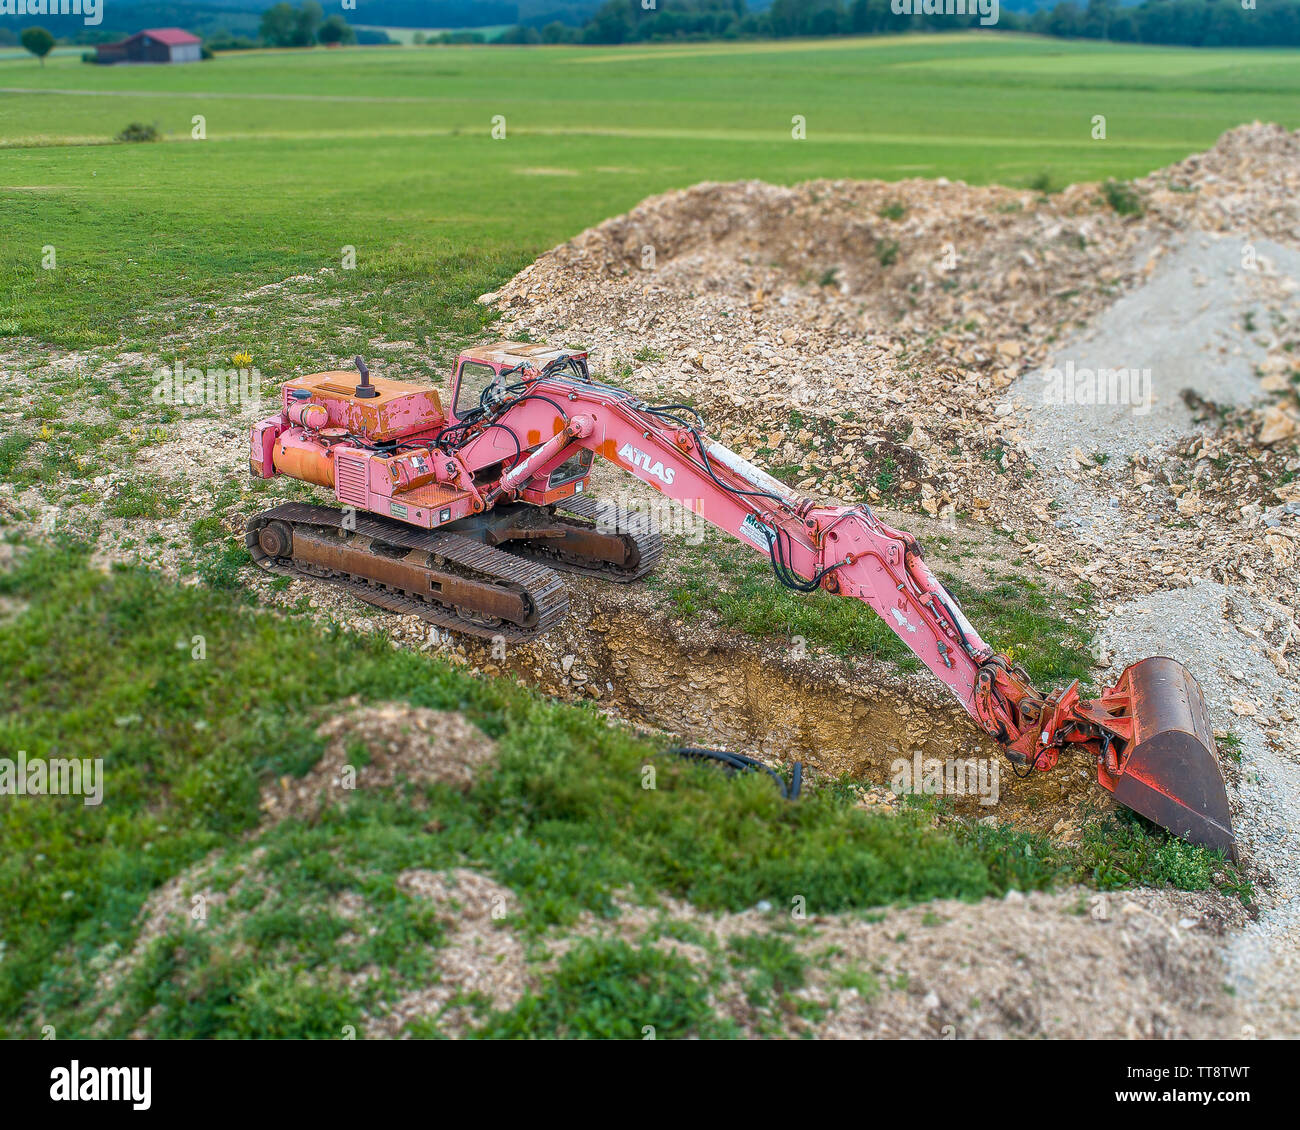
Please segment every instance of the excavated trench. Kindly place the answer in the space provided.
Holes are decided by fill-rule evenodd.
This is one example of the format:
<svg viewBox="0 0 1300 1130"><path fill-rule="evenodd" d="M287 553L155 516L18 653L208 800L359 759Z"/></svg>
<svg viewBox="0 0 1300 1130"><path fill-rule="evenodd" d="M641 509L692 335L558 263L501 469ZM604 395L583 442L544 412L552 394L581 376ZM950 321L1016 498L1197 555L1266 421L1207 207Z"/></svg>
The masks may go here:
<svg viewBox="0 0 1300 1130"><path fill-rule="evenodd" d="M530 646L508 650L504 662L486 644L466 642L467 659L487 673L509 674L558 699L592 702L611 715L684 743L747 752L775 765L801 761L819 777L847 775L864 785L877 786L874 797L879 802L905 761L913 772L929 758L945 764L954 811L968 817L993 817L1042 832L1069 837L1087 810L1110 808L1110 797L1095 782L1090 761L1083 755L1065 757L1056 770L1017 780L997 744L986 738L928 672L904 673L887 664L849 661L832 656L797 656L777 645L709 627L672 621L643 591L571 577L571 614L567 621ZM965 780L965 795L952 793L951 784ZM962 762L984 771L983 785Z"/></svg>

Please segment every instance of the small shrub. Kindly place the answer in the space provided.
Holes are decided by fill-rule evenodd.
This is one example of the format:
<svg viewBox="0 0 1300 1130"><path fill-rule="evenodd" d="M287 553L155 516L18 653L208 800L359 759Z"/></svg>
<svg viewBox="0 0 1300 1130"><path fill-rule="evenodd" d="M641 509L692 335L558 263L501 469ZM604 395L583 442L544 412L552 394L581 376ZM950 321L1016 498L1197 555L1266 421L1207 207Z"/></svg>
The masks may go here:
<svg viewBox="0 0 1300 1130"><path fill-rule="evenodd" d="M892 266L897 259L899 251L899 246L897 242L892 240L885 240L878 243L876 247L876 256L882 267Z"/></svg>
<svg viewBox="0 0 1300 1130"><path fill-rule="evenodd" d="M161 136L156 126L151 124L147 125L136 122L133 122L116 135L116 140L122 142L152 142L160 140Z"/></svg>
<svg viewBox="0 0 1300 1130"><path fill-rule="evenodd" d="M528 993L511 1012L494 1015L476 1036L490 1038L575 1039L644 1039L646 1025L653 1027L656 1040L732 1034L718 1031L706 988L691 965L681 957L646 946L634 948L621 940L587 940L563 956L556 971L537 991Z"/></svg>
<svg viewBox="0 0 1300 1130"><path fill-rule="evenodd" d="M1136 190L1130 182L1121 182L1109 179L1102 185L1103 193L1108 204L1117 214L1137 216L1143 214L1144 208L1141 198Z"/></svg>
<svg viewBox="0 0 1300 1130"><path fill-rule="evenodd" d="M1215 741L1220 753L1224 758L1237 764L1241 763L1243 746L1240 736L1234 732L1230 732Z"/></svg>

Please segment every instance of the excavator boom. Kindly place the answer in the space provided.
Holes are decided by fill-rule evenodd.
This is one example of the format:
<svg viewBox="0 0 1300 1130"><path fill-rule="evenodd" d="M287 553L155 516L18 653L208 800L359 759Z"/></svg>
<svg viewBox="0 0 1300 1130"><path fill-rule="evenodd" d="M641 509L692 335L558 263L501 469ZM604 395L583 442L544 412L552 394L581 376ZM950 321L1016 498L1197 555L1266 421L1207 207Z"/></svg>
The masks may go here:
<svg viewBox="0 0 1300 1130"><path fill-rule="evenodd" d="M371 516L361 540L344 525L267 512L250 522L248 547L260 564L347 585L378 604L396 599L429 606L432 621L483 635L524 636L544 630L557 617L544 580L510 564L518 558L629 581L649 571L661 548L656 535L627 512L608 513L583 496L594 455L603 457L769 559L777 582L802 592L825 591L867 603L955 697L975 722L1027 770L1050 770L1066 746L1084 746L1096 759L1099 781L1123 803L1187 839L1232 853L1231 819L1200 689L1187 669L1170 658L1151 658L1132 665L1098 699L1081 701L1075 685L1043 695L1024 672L983 640L927 564L917 539L886 524L866 506L820 506L704 435L698 412L686 405L650 405L624 390L591 379L583 353L513 342L461 354L449 415L432 389L370 380L359 358L362 382L349 389L347 373L328 373L286 383L283 412L254 426L250 459L254 476L285 473L333 488L340 503ZM463 560L476 544L482 576L467 575Z"/></svg>

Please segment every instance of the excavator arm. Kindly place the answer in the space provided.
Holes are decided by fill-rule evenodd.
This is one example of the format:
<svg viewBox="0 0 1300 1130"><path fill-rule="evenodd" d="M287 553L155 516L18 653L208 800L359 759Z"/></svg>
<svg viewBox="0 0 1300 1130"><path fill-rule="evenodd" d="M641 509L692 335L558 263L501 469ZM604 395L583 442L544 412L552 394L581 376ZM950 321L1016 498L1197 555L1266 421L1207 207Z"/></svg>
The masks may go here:
<svg viewBox="0 0 1300 1130"><path fill-rule="evenodd" d="M652 406L619 389L577 377L540 375L526 383L527 395L492 416L494 422L516 434L551 437L504 472L485 498L489 504L512 499L571 457L575 448L588 448L769 559L778 582L798 591L824 591L867 603L980 725L1024 771L1053 769L1066 746L1083 746L1096 760L1099 781L1125 804L1188 839L1231 853L1234 849L1230 815L1201 692L1192 674L1174 659L1155 657L1130 665L1098 699L1081 700L1076 682L1045 695L1034 688L1025 671L994 651L965 616L956 599L931 572L916 538L885 523L866 506L820 506L707 437L694 410L682 405ZM460 454L473 466L476 453L469 444Z"/></svg>

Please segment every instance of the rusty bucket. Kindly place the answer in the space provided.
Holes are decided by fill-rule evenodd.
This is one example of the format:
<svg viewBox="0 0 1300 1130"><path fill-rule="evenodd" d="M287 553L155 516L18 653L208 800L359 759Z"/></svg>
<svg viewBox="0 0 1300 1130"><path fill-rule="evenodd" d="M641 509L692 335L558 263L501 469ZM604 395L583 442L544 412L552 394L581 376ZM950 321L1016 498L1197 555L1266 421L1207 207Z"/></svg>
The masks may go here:
<svg viewBox="0 0 1300 1130"><path fill-rule="evenodd" d="M1116 696L1127 698L1133 737L1118 757L1100 758L1098 775L1101 784L1113 792L1117 800L1188 841L1219 850L1235 859L1235 844L1225 788L1215 751L1213 734L1200 687L1193 675L1180 663L1168 657L1151 657L1126 667L1115 687Z"/></svg>

